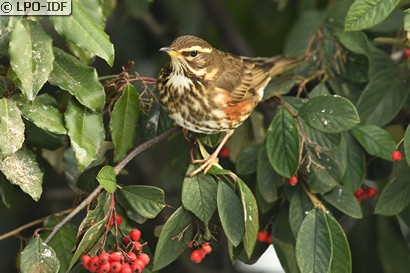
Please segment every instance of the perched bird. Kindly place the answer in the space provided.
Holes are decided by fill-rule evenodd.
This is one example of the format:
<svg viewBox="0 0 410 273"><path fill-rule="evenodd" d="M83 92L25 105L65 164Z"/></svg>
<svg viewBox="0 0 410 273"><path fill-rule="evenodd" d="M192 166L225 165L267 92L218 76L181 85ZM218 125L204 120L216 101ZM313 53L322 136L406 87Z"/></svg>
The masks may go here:
<svg viewBox="0 0 410 273"><path fill-rule="evenodd" d="M172 42L171 46L162 48L159 50L165 52L171 57L171 61L160 70L157 82L157 86L160 103L173 121L184 128L196 133L211 134L226 132L224 137L212 155L202 160L196 160L192 163L203 163L200 167L189 175L194 176L202 170L206 173L213 164L217 162L217 156L223 146L235 129L247 119L263 96L264 90L270 79L295 66L299 61L295 59L279 56L268 58L256 58L239 56L216 49L204 40L194 36L187 35L179 37Z"/></svg>

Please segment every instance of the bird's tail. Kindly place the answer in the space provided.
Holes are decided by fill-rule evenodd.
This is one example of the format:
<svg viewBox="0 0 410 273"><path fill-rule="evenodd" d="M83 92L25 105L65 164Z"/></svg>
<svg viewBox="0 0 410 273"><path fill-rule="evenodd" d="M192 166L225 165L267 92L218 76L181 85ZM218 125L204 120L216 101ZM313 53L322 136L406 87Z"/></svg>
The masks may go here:
<svg viewBox="0 0 410 273"><path fill-rule="evenodd" d="M275 77L294 67L302 62L303 60L302 58L298 58L286 57L281 55L270 58L269 60L273 65L271 69L270 74L271 77Z"/></svg>

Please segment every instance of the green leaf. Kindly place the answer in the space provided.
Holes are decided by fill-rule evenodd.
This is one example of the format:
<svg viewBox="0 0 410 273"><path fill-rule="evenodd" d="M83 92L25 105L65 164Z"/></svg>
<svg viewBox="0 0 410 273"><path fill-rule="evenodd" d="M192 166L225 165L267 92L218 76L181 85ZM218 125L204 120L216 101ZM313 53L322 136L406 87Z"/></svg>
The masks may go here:
<svg viewBox="0 0 410 273"><path fill-rule="evenodd" d="M335 149L340 143L340 134L330 134L322 133L321 131L314 129L308 125L304 125L304 129L310 141L319 146L321 151L331 151Z"/></svg>
<svg viewBox="0 0 410 273"><path fill-rule="evenodd" d="M333 251L331 243L331 237L329 225L326 217L323 212L313 208L306 216L299 230L296 241L296 259L301 273L307 273L311 272L318 273L325 273L329 272L332 260Z"/></svg>
<svg viewBox="0 0 410 273"><path fill-rule="evenodd" d="M346 16L345 21L345 31L355 31L370 28L384 21L397 5L399 2L399 0L356 0L352 5L349 10Z"/></svg>
<svg viewBox="0 0 410 273"><path fill-rule="evenodd" d="M408 164L410 167L410 124L405 131L404 142L404 147L405 157Z"/></svg>
<svg viewBox="0 0 410 273"><path fill-rule="evenodd" d="M192 238L193 234L193 227L192 225L194 218L191 213L187 211L182 207L181 207L175 211L167 221L163 227L157 244L156 249L154 256L153 263L153 271L157 271L163 268L168 265L180 256L185 249Z"/></svg>
<svg viewBox="0 0 410 273"><path fill-rule="evenodd" d="M100 26L96 25L87 15L79 4L75 0L72 3L72 14L68 16L50 16L51 21L53 24L55 29L58 33L69 41L75 44L85 50L93 53L102 58L112 67L114 60L114 48L112 43L110 42L109 37Z"/></svg>
<svg viewBox="0 0 410 273"><path fill-rule="evenodd" d="M251 191L245 183L239 178L237 178L237 183L240 196L244 212L245 233L242 241L246 253L249 259L256 245L257 236L259 229L259 222L258 209L257 205L256 200Z"/></svg>
<svg viewBox="0 0 410 273"><path fill-rule="evenodd" d="M49 75L53 68L54 55L52 49L52 40L49 36L43 29L41 25L37 22L25 19L20 19L15 25L11 34L9 47L10 63L13 70L17 76L20 82L20 87L22 91L29 100L33 101L40 90L47 80Z"/></svg>
<svg viewBox="0 0 410 273"><path fill-rule="evenodd" d="M360 115L362 121L366 124L372 124L380 126L384 126L394 118L401 109L405 102L410 92L410 86L407 81L406 77L402 75L398 69L394 69L389 68L373 76L362 93L357 103L357 109Z"/></svg>
<svg viewBox="0 0 410 273"><path fill-rule="evenodd" d="M139 114L139 101L137 92L135 88L132 84L127 84L120 98L116 102L112 112L110 124L110 130L113 142L115 147L114 152L114 162L120 161L126 154L133 145L137 134L137 125Z"/></svg>
<svg viewBox="0 0 410 273"><path fill-rule="evenodd" d="M320 193L322 194L327 192L339 185L341 180L341 165L339 161L335 157L330 154L321 154L321 157L312 156L312 160L314 160L318 165L312 164L310 168L310 172L308 176L308 183L312 192L315 193Z"/></svg>
<svg viewBox="0 0 410 273"><path fill-rule="evenodd" d="M216 209L217 205L217 184L214 178L210 175L204 175L200 174L192 177L187 176L184 180L182 190L182 203L185 209L191 212L202 221L205 223L209 222ZM194 165L190 165L187 171L187 175L196 169Z"/></svg>
<svg viewBox="0 0 410 273"><path fill-rule="evenodd" d="M15 153L4 160L0 163L0 170L7 178L11 183L16 185L20 187L23 191L31 196L35 201L39 200L42 193L43 174L36 160L36 157L32 151L28 149L23 147Z"/></svg>
<svg viewBox="0 0 410 273"><path fill-rule="evenodd" d="M25 128L24 124L22 120L20 111L13 100L9 100L3 97L0 101L0 152L1 154L0 159L2 159L13 154L22 147L24 140L24 132Z"/></svg>
<svg viewBox="0 0 410 273"><path fill-rule="evenodd" d="M313 128L325 133L337 133L350 130L360 122L359 116L353 104L348 100L342 97L336 96L320 96L308 100L300 110L299 115L307 124Z"/></svg>
<svg viewBox="0 0 410 273"><path fill-rule="evenodd" d="M360 205L352 191L342 186L338 186L327 193L323 195L324 201L325 200L333 206L345 214L353 218L359 219L363 217Z"/></svg>
<svg viewBox="0 0 410 273"><path fill-rule="evenodd" d="M261 144L252 144L247 147L241 152L236 160L236 170L239 175L251 174L252 173L256 172L257 166L257 160L259 149L261 148Z"/></svg>
<svg viewBox="0 0 410 273"><path fill-rule="evenodd" d="M407 12L404 17L404 28L406 32L410 32L410 14L407 9Z"/></svg>
<svg viewBox="0 0 410 273"><path fill-rule="evenodd" d="M399 162L397 167L396 174L386 186L381 193L376 205L375 209L375 213L387 216L395 215L399 213L410 204L410 182L410 168L406 162L402 161Z"/></svg>
<svg viewBox="0 0 410 273"><path fill-rule="evenodd" d="M163 190L156 187L151 186L137 185L127 186L123 187L117 191L120 197L127 202L126 206L123 206L127 209L132 209L144 217L151 219L156 217L158 214L165 206L164 198L165 198Z"/></svg>
<svg viewBox="0 0 410 273"><path fill-rule="evenodd" d="M85 254L91 249L92 249L99 240L103 235L103 230L106 223L106 219L104 219L100 221L91 226L85 233L77 247L75 252L73 256L68 269L71 269L77 262L80 257Z"/></svg>
<svg viewBox="0 0 410 273"><path fill-rule="evenodd" d="M54 85L58 86L62 89L67 91L76 97L80 103L94 111L101 111L105 104L105 93L104 88L99 81L96 69L83 64L71 55L58 48L54 48L55 59L53 70L49 78L49 82Z"/></svg>
<svg viewBox="0 0 410 273"><path fill-rule="evenodd" d="M219 215L223 229L227 237L229 242L235 247L239 245L243 238L245 230L244 225L244 213L243 208L241 202L230 187L220 180L218 184L217 195L217 203L218 211Z"/></svg>
<svg viewBox="0 0 410 273"><path fill-rule="evenodd" d="M23 273L32 273L36 272L47 273L54 273L58 272L60 267L60 263L56 256L55 251L51 247L44 243L39 235L36 235L29 243L26 247L21 254L20 259L20 271Z"/></svg>
<svg viewBox="0 0 410 273"><path fill-rule="evenodd" d="M366 125L360 124L351 131L353 135L356 139L370 155L376 156L391 161L391 155L395 148L395 143L391 136L384 130L374 125Z"/></svg>
<svg viewBox="0 0 410 273"><path fill-rule="evenodd" d="M347 166L344 173L342 180L342 184L348 189L354 192L361 186L364 181L366 175L365 171L366 169L366 165L365 154L362 148L359 144L353 137L350 133L346 133L345 137L346 143L346 162Z"/></svg>
<svg viewBox="0 0 410 273"><path fill-rule="evenodd" d="M269 161L276 172L285 177L289 178L293 176L298 168L299 158L299 136L297 126L295 120L289 112L285 108L281 107L277 111L268 129L267 135L266 148Z"/></svg>
<svg viewBox="0 0 410 273"><path fill-rule="evenodd" d="M312 203L302 191L296 191L292 196L291 201L290 199L289 214L289 221L292 232L295 238L296 238L301 225L305 217L308 213L310 211L314 208Z"/></svg>
<svg viewBox="0 0 410 273"><path fill-rule="evenodd" d="M329 273L352 273L352 263L351 254L348 241L344 232L342 228L337 221L331 214L327 214L326 217L328 221L329 229L331 236L332 250L331 267Z"/></svg>
<svg viewBox="0 0 410 273"><path fill-rule="evenodd" d="M105 132L101 113L94 113L90 111L84 106L80 105L75 99L71 99L67 107L65 114L65 121L72 147L74 151L77 160L78 166L81 171L97 158L97 153L105 138Z"/></svg>
<svg viewBox="0 0 410 273"><path fill-rule="evenodd" d="M13 186L12 185L0 171L0 196L2 201L5 206L9 209L13 206L14 202Z"/></svg>
<svg viewBox="0 0 410 273"><path fill-rule="evenodd" d="M257 172L256 174L257 178L256 180L257 186L260 191L261 196L263 197L266 202L271 203L277 199L277 187L281 185L281 178L272 168L269 162L265 146L262 146L259 151L257 162Z"/></svg>
<svg viewBox="0 0 410 273"><path fill-rule="evenodd" d="M365 33L363 32L353 32L337 31L333 33L341 44L350 51L357 54L362 55L369 57L370 53L370 48L368 39Z"/></svg>
<svg viewBox="0 0 410 273"><path fill-rule="evenodd" d="M40 100L35 100L32 102L25 100L22 96L16 97L16 102L23 116L28 120L34 123L38 127L47 131L58 134L65 134L68 132L64 126L63 116L58 110L58 109L50 105L43 104Z"/></svg>
<svg viewBox="0 0 410 273"><path fill-rule="evenodd" d="M117 184L115 172L112 166L104 166L99 172L97 176L97 179L98 181L101 185L107 192L111 193L115 192L117 188Z"/></svg>

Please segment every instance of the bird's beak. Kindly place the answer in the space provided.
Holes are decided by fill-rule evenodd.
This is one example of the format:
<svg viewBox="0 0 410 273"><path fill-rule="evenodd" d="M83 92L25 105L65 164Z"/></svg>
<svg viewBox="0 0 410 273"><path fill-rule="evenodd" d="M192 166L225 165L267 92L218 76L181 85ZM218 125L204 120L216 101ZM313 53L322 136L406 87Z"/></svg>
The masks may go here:
<svg viewBox="0 0 410 273"><path fill-rule="evenodd" d="M163 47L158 50L161 51L165 52L172 57L175 57L180 55L180 53L172 49L172 47Z"/></svg>

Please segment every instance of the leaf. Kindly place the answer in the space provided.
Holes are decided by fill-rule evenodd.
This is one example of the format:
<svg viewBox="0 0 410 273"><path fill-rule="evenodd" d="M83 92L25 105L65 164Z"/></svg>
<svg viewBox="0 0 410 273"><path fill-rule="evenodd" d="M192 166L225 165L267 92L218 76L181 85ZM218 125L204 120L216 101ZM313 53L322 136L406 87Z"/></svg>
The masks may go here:
<svg viewBox="0 0 410 273"><path fill-rule="evenodd" d="M53 71L50 75L49 80L50 83L57 86L75 96L81 104L95 111L101 111L105 104L105 93L104 88L100 82L99 82L97 73L95 69L84 64L77 60L76 58L60 49L55 47L54 50L55 58Z"/></svg>
<svg viewBox="0 0 410 273"><path fill-rule="evenodd" d="M356 126L360 121L357 111L352 103L348 100L342 97L336 96L320 96L308 100L299 112L299 116L311 127L325 133L337 133L349 130Z"/></svg>
<svg viewBox="0 0 410 273"><path fill-rule="evenodd" d="M54 55L52 49L52 40L49 36L43 29L40 23L25 19L21 19L15 24L11 34L9 48L10 64L14 72L17 76L20 82L20 87L22 91L29 100L33 101L40 90L47 80L49 75L53 68Z"/></svg>
<svg viewBox="0 0 410 273"><path fill-rule="evenodd" d="M64 125L63 115L59 112L57 108L53 107L54 106L44 104L38 100L35 100L32 102L25 100L22 96L16 97L16 103L22 114L26 119L32 122L38 127L47 131L58 134L66 134L67 131Z"/></svg>
<svg viewBox="0 0 410 273"><path fill-rule="evenodd" d="M93 113L73 99L71 99L67 107L65 114L65 120L66 126L72 147L74 151L77 160L78 166L81 171L97 158L97 153L105 137L105 132L102 119L102 113Z"/></svg>
<svg viewBox="0 0 410 273"><path fill-rule="evenodd" d="M265 146L263 146L259 149L259 153L257 161L257 167L256 180L257 186L260 191L261 196L263 197L266 202L270 203L274 201L278 198L277 189L281 184L281 178L272 168L269 162Z"/></svg>
<svg viewBox="0 0 410 273"><path fill-rule="evenodd" d="M244 212L245 233L242 240L245 252L249 258L250 258L255 246L259 229L259 222L258 209L257 205L256 200L251 191L245 183L239 178L237 178L237 183L242 204Z"/></svg>
<svg viewBox="0 0 410 273"><path fill-rule="evenodd" d="M184 180L182 190L182 203L185 209L191 212L202 221L205 223L209 222L216 209L217 205L217 185L215 179L210 175L204 175L200 174L192 177L187 176ZM196 169L194 165L190 165L187 171L187 175Z"/></svg>
<svg viewBox="0 0 410 273"><path fill-rule="evenodd" d="M163 268L168 265L172 262L179 257L186 248L193 235L193 228L192 223L194 219L191 213L186 210L182 207L181 207L175 211L167 221L163 227L157 244L156 249L153 260L153 267L152 271L157 271Z"/></svg>
<svg viewBox="0 0 410 273"><path fill-rule="evenodd" d="M366 124L372 124L380 126L384 126L394 118L401 109L405 102L410 92L410 86L406 77L402 75L398 69L388 68L373 76L362 93L357 103L357 109L360 115L362 121Z"/></svg>
<svg viewBox="0 0 410 273"><path fill-rule="evenodd" d="M131 186L125 186L116 191L122 199L127 201L127 205L123 207L131 210L132 209L144 217L151 219L156 217L158 214L165 206L164 198L165 198L163 190L159 188L151 186L137 185Z"/></svg>
<svg viewBox="0 0 410 273"><path fill-rule="evenodd" d="M354 128L351 132L356 139L369 154L375 156L391 161L391 155L395 148L395 143L391 136L384 130L374 125L368 125L360 124Z"/></svg>
<svg viewBox="0 0 410 273"><path fill-rule="evenodd" d="M321 157L312 156L312 160L314 160L319 166L313 164L310 168L310 173L308 176L308 183L313 194L314 193L320 193L322 194L327 192L334 188L340 184L341 176L341 165L339 161L335 157L330 154L321 154Z"/></svg>
<svg viewBox="0 0 410 273"><path fill-rule="evenodd" d="M360 205L352 191L342 186L338 186L327 193L323 195L324 201L325 200L333 206L345 214L353 218L359 219L363 217Z"/></svg>
<svg viewBox="0 0 410 273"><path fill-rule="evenodd" d="M261 148L261 144L252 144L247 147L241 152L236 160L236 170L239 175L251 174L252 173L256 172L257 166L257 160L259 149Z"/></svg>
<svg viewBox="0 0 410 273"><path fill-rule="evenodd" d="M60 263L56 256L55 250L49 246L44 243L39 235L36 235L29 243L25 248L21 254L20 259L20 271L23 273L35 273L39 272L44 273L54 273L58 272L60 267Z"/></svg>
<svg viewBox="0 0 410 273"><path fill-rule="evenodd" d="M31 196L35 201L39 200L42 193L43 174L36 160L34 153L30 150L26 148L22 148L1 162L0 163L0 170L7 178L11 183L16 185L20 187L23 191Z"/></svg>
<svg viewBox="0 0 410 273"><path fill-rule="evenodd" d="M137 92L135 88L132 84L127 84L120 98L116 102L111 115L110 130L113 142L115 147L114 152L114 162L120 161L126 154L133 145L137 134L137 125L139 114L139 101Z"/></svg>
<svg viewBox="0 0 410 273"><path fill-rule="evenodd" d="M110 42L109 37L100 26L96 25L87 15L79 4L75 0L72 3L72 13L68 16L50 16L51 22L52 22L57 33L58 33L69 41L75 44L85 50L93 53L102 58L112 67L114 60L114 48L112 43Z"/></svg>
<svg viewBox="0 0 410 273"><path fill-rule="evenodd" d="M3 97L0 101L0 152L1 154L0 159L2 159L13 154L22 147L24 140L24 131L25 127L21 117L20 111L13 100L9 100Z"/></svg>
<svg viewBox="0 0 410 273"><path fill-rule="evenodd" d="M327 134L315 129L305 124L304 123L304 128L308 137L310 141L320 146L321 151L331 151L335 149L340 143L340 134Z"/></svg>
<svg viewBox="0 0 410 273"><path fill-rule="evenodd" d="M97 179L98 181L101 185L107 192L112 193L116 191L117 187L116 176L113 167L106 165L108 166L104 166L99 172L97 176Z"/></svg>
<svg viewBox="0 0 410 273"><path fill-rule="evenodd" d="M306 216L299 230L296 241L296 259L301 273L306 273L310 272L319 273L325 273L329 272L332 260L333 251L331 243L331 236L327 219L323 212L313 208Z"/></svg>
<svg viewBox="0 0 410 273"><path fill-rule="evenodd" d="M268 129L267 135L266 148L269 161L275 171L282 176L289 178L293 176L298 168L299 158L299 136L296 122L292 116L285 108L281 107L277 111Z"/></svg>
<svg viewBox="0 0 410 273"><path fill-rule="evenodd" d="M0 171L0 196L3 204L9 209L12 207L15 199L14 200L13 188L12 184L8 181L4 175Z"/></svg>
<svg viewBox="0 0 410 273"><path fill-rule="evenodd" d="M332 251L331 267L329 273L352 273L352 263L351 254L348 241L344 232L342 228L337 221L331 214L327 214L326 217L328 221L329 229L331 235Z"/></svg>
<svg viewBox="0 0 410 273"><path fill-rule="evenodd" d="M399 0L356 0L352 5L349 10L346 16L345 21L345 31L355 31L370 28L384 21L397 5L399 2Z"/></svg>
<svg viewBox="0 0 410 273"><path fill-rule="evenodd" d="M313 207L312 203L303 192L299 191L296 191L292 196L291 201L290 199L289 214L289 221L292 232L295 238L296 238L301 225L305 217L308 213L310 211L314 208Z"/></svg>
<svg viewBox="0 0 410 273"><path fill-rule="evenodd" d="M346 162L347 166L344 173L342 180L342 184L348 189L354 192L361 186L365 179L366 173L365 174L366 167L366 163L364 151L357 141L356 141L350 133L346 133L345 138L347 144L346 147Z"/></svg>
<svg viewBox="0 0 410 273"><path fill-rule="evenodd" d="M351 52L368 57L369 57L370 53L370 48L368 39L365 33L363 32L352 32L338 31L333 32L333 33L337 38L340 43L347 49Z"/></svg>
<svg viewBox="0 0 410 273"><path fill-rule="evenodd" d="M397 167L396 174L386 186L381 193L379 198L376 204L375 211L376 214L380 214L386 216L390 216L395 215L399 213L410 204L410 182L410 168L405 161L399 162Z"/></svg>
<svg viewBox="0 0 410 273"><path fill-rule="evenodd" d="M408 164L410 167L410 125L408 125L406 131L405 130L404 142L403 146L404 146L405 157Z"/></svg>
<svg viewBox="0 0 410 273"><path fill-rule="evenodd" d="M242 205L239 199L228 185L221 181L220 180L218 184L217 195L217 203L218 211L222 226L225 233L227 237L229 242L235 247L239 245L243 238L245 230L244 225L244 214Z"/></svg>

